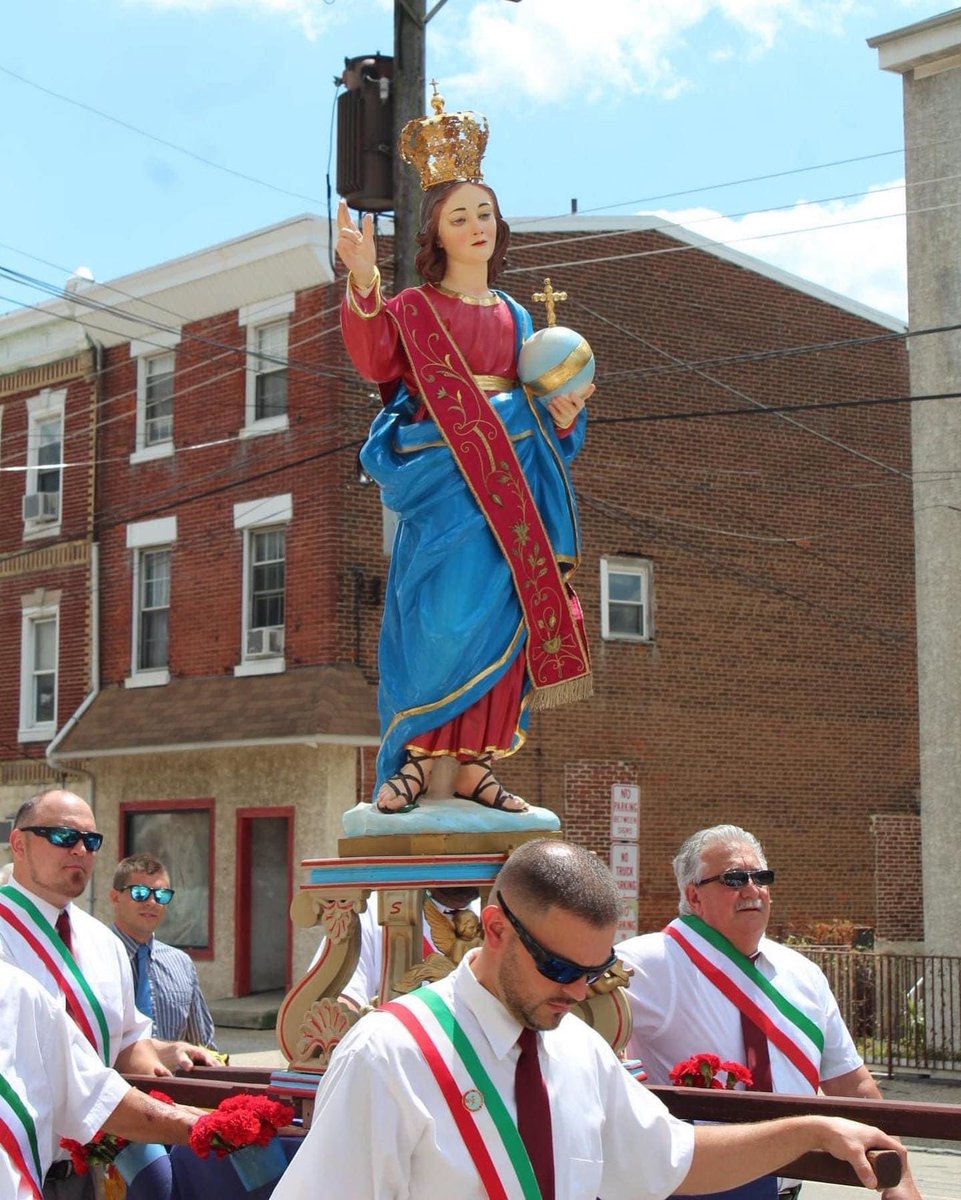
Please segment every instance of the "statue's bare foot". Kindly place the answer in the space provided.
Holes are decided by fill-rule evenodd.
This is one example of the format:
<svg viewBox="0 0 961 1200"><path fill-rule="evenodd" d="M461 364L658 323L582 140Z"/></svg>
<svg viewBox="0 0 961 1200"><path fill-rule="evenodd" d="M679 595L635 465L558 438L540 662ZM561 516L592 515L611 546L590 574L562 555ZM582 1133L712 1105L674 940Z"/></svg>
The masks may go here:
<svg viewBox="0 0 961 1200"><path fill-rule="evenodd" d="M416 754L409 751L407 759L397 772L381 786L375 799L376 808L383 813L407 813L418 807L419 798L427 791L433 761L429 756Z"/></svg>
<svg viewBox="0 0 961 1200"><path fill-rule="evenodd" d="M529 811L529 805L524 799L509 792L499 783L489 766L483 760L462 764L456 778L454 796L476 803L482 806L509 812L523 813Z"/></svg>

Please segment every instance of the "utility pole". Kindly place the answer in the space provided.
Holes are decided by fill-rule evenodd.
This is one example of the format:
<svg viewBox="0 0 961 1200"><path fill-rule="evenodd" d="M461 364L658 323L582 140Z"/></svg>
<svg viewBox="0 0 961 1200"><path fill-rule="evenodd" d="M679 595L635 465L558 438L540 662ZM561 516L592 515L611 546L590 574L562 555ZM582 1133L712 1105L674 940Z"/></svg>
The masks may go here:
<svg viewBox="0 0 961 1200"><path fill-rule="evenodd" d="M415 170L404 162L397 148L401 131L408 121L425 116L425 66L426 0L395 0L394 30L393 144L395 149L393 165L395 294L403 288L417 285L418 279L414 265L417 248L414 238L418 230L421 195L420 181Z"/></svg>

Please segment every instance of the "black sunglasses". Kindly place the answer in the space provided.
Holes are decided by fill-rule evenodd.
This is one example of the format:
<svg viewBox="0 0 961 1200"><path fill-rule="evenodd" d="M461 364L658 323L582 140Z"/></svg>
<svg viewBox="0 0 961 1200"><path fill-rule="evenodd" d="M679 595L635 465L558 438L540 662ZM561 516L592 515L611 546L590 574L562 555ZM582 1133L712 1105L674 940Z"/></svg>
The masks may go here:
<svg viewBox="0 0 961 1200"><path fill-rule="evenodd" d="M121 891L128 890L132 899L138 903L146 901L152 896L158 904L166 906L170 903L175 894L174 888L166 887L156 887L152 888L144 884L124 885L116 890Z"/></svg>
<svg viewBox="0 0 961 1200"><path fill-rule="evenodd" d="M746 887L749 880L759 887L766 887L774 884L775 874L774 869L766 869L748 870L733 869L699 881L695 886L700 886L719 881L728 887L738 889Z"/></svg>
<svg viewBox="0 0 961 1200"><path fill-rule="evenodd" d="M81 839L86 850L91 853L99 851L104 841L103 833L81 831L70 827L22 826L22 832L31 832L48 840L52 845L63 848L73 848Z"/></svg>
<svg viewBox="0 0 961 1200"><path fill-rule="evenodd" d="M612 948L610 957L604 964L596 966L585 966L551 952L540 944L512 912L500 895L497 902L533 959L539 973L553 982L564 985L573 983L584 976L590 985L613 967L617 961L617 956Z"/></svg>

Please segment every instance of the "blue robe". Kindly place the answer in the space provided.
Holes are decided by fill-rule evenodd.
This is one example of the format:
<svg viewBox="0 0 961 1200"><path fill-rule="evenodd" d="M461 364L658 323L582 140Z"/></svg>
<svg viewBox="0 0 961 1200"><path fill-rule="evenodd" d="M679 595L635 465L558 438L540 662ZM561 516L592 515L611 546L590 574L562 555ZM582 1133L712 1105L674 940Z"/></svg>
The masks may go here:
<svg viewBox="0 0 961 1200"><path fill-rule="evenodd" d="M495 685L525 646L527 635L508 565L434 420L411 421L415 404L404 384L375 420L360 457L364 470L381 486L384 503L399 515L387 584L379 655L380 683L378 700L382 739L374 792L403 765L406 744L462 713ZM580 557L580 529L568 465L583 445L587 425L584 411L567 437L559 438L549 413L519 387L491 397L491 403L510 435L563 574L568 576ZM513 313L517 347L533 332L530 314L504 293L498 292ZM521 703L512 750L521 746L529 717L527 701Z"/></svg>

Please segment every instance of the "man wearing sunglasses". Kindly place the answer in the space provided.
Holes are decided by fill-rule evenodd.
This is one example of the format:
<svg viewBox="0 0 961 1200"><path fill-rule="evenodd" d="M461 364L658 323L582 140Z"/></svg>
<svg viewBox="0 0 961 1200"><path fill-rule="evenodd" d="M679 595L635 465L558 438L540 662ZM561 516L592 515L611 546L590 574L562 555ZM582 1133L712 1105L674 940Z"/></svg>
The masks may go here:
<svg viewBox="0 0 961 1200"><path fill-rule="evenodd" d="M882 1098L880 1090L857 1051L822 971L803 955L766 937L775 875L756 836L735 825L720 825L698 831L686 840L672 863L679 892L679 916L663 931L629 939L616 947L619 956L633 971L628 991L634 1027L627 1053L641 1059L652 1084L671 1084L670 1069L697 1053L709 1052L749 1066L755 1090L801 1094L823 1093L856 1099ZM898 1186L883 1193L885 1200L921 1200L909 1171ZM782 1179L771 1191L782 1200L795 1200L802 1188L799 1182ZM808 1037L813 1025L819 1033Z"/></svg>
<svg viewBox="0 0 961 1200"><path fill-rule="evenodd" d="M362 1017L342 1039L319 1089L310 1131L273 1193L273 1200L314 1200L320 1179L325 1194L359 1200L435 1200L439 1197L477 1200L496 1195L540 1197L544 1200L659 1200L677 1191L695 1192L735 1186L805 1152L822 1148L852 1163L867 1187L875 1181L864 1154L867 1147L896 1148L894 1140L863 1125L816 1116L752 1125L695 1128L672 1117L663 1104L628 1073L608 1044L570 1011L615 960L612 945L621 902L608 866L583 848L555 840L535 839L514 850L501 870L482 916L485 938L450 975Z"/></svg>
<svg viewBox="0 0 961 1200"><path fill-rule="evenodd" d="M81 797L62 789L53 789L26 800L16 814L10 842L14 865L12 879L0 892L0 958L26 971L63 1005L104 1062L125 1073L165 1076L178 1068L190 1069L194 1063L218 1066L218 1061L210 1052L183 1042L168 1042L151 1038L150 1020L136 1010L131 969L125 949L108 927L75 903L89 884L104 836L97 831L93 812ZM46 1195L64 1194L76 1181L72 1178L68 1157L55 1163L44 1186Z"/></svg>
<svg viewBox="0 0 961 1200"><path fill-rule="evenodd" d="M214 1049L214 1022L202 993L194 962L187 953L158 939L154 934L166 917L175 895L165 865L152 854L125 857L116 867L110 897L114 912L113 930L127 950L133 972L136 1003L139 1010L152 1018L154 1036L169 1041L182 1041Z"/></svg>

